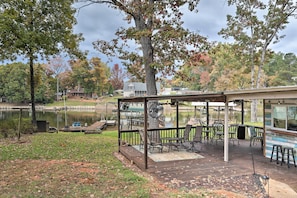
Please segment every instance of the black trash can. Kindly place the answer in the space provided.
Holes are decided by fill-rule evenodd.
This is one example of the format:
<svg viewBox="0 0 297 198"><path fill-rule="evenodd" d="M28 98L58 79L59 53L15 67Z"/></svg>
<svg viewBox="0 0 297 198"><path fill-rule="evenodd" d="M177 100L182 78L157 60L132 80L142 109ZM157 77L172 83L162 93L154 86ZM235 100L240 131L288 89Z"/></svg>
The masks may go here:
<svg viewBox="0 0 297 198"><path fill-rule="evenodd" d="M37 132L48 132L49 124L46 120L37 120Z"/></svg>
<svg viewBox="0 0 297 198"><path fill-rule="evenodd" d="M237 137L239 139L245 139L245 126L244 125L240 125L238 126Z"/></svg>

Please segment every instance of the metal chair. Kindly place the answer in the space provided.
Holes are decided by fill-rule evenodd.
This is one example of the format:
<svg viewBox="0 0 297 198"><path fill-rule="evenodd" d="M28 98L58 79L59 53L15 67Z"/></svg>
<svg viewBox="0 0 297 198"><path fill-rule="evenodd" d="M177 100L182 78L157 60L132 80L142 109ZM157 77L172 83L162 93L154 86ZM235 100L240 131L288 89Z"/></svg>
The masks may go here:
<svg viewBox="0 0 297 198"><path fill-rule="evenodd" d="M250 138L250 146L254 145L255 143L255 141L259 141L261 142L261 146L262 146L263 138L262 136L258 135L256 131L254 126L249 126L248 129L248 134Z"/></svg>
<svg viewBox="0 0 297 198"><path fill-rule="evenodd" d="M237 137L236 136L238 129L238 125L234 124L232 124L228 127L229 139L231 141L233 141L233 146L234 144L234 143L236 140L238 145L239 145L239 141Z"/></svg>
<svg viewBox="0 0 297 198"><path fill-rule="evenodd" d="M224 125L221 123L214 123L213 125L214 135L213 139L216 141L216 145L217 143L217 141L223 141L224 133Z"/></svg>

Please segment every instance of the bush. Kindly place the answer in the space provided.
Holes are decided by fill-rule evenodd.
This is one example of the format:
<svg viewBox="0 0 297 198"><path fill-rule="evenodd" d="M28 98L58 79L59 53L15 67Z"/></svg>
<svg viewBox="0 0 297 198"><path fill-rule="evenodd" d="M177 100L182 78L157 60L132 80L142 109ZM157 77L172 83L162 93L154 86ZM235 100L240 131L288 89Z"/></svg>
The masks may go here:
<svg viewBox="0 0 297 198"><path fill-rule="evenodd" d="M17 123L15 123L16 119L11 119L1 123L1 125L0 134L2 138L14 137L16 136L17 128L16 129Z"/></svg>
<svg viewBox="0 0 297 198"><path fill-rule="evenodd" d="M0 131L0 138L12 138L17 137L18 133L18 129L19 119L13 118L11 119L4 121L6 122L1 122ZM23 134L33 133L34 132L33 128L34 129L30 119L22 119L22 122L20 128L20 133Z"/></svg>
<svg viewBox="0 0 297 198"><path fill-rule="evenodd" d="M35 132L33 131L37 131L33 129L35 128L33 127L31 119L27 118L28 119L24 119L22 120L21 133L24 134L31 134Z"/></svg>

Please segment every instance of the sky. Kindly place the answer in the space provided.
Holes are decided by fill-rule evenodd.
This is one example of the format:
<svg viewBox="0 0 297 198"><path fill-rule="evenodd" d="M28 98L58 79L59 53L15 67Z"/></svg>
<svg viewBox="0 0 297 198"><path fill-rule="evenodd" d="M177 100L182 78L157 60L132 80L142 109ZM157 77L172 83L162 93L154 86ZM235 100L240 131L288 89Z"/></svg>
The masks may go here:
<svg viewBox="0 0 297 198"><path fill-rule="evenodd" d="M82 33L85 41L81 43L81 50L89 50L89 57L100 57L104 62L108 61L105 55L101 54L93 48L92 42L93 42L99 39L109 41L113 38L116 38L114 34L119 27L127 26L127 22L123 20L124 14L118 11L101 4L94 4L80 9L76 16L78 22L74 29L75 33ZM184 17L185 27L194 32L196 32L208 38L209 41L217 41L226 42L218 33L221 29L226 27L226 15L234 13L234 9L232 7L228 7L227 0L200 0L198 7L199 13L191 13L185 10ZM286 35L285 38L281 39L279 43L270 45L270 48L276 52L291 53L297 54L297 38L296 34L297 26L297 19L291 18L290 23L287 25L286 29L281 32L281 35ZM120 60L114 59L114 63L120 64Z"/></svg>

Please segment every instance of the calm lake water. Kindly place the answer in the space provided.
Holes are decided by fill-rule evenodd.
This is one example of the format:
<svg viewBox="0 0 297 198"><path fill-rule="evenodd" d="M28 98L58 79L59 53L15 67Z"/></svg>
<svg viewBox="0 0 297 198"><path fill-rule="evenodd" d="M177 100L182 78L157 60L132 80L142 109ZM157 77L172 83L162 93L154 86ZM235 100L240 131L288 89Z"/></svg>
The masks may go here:
<svg viewBox="0 0 297 198"><path fill-rule="evenodd" d="M62 128L70 125L74 122L81 122L82 125L90 125L97 121L105 118L105 115L110 120L117 120L117 113L115 112L106 115L106 111L102 112L87 112L79 111L81 112L75 111L77 112L67 111L68 112L61 111L57 112L37 111L36 114L37 120L45 120L49 122L49 126L53 127ZM206 115L198 110L195 114L193 110L187 110L179 112L179 125L182 126L186 125L191 118L195 117L202 120L206 121ZM174 110L170 112L164 112L165 127L176 127L176 115ZM19 118L19 111L0 111L0 121L3 122L8 119L13 118ZM231 111L229 117L232 121L236 123L241 123L240 119L241 117L240 112L235 111ZM224 112L210 111L210 120L224 119ZM30 111L23 111L22 117L27 118L31 117Z"/></svg>

